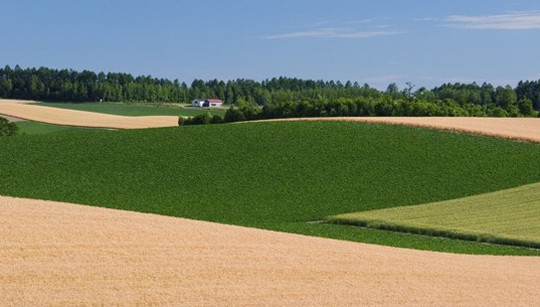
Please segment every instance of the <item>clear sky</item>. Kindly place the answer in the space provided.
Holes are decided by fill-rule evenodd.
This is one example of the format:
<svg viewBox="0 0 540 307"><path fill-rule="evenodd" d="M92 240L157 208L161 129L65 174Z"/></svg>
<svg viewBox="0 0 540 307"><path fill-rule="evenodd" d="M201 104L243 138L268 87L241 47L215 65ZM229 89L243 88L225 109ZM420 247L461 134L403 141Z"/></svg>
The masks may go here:
<svg viewBox="0 0 540 307"><path fill-rule="evenodd" d="M0 65L32 67L70 68L80 70L127 72L190 82L195 78L207 80L216 78L224 80L242 78L260 80L281 76L327 80L356 81L382 88L394 81L401 86L407 81L419 86L432 87L447 82L471 82L515 85L521 79L540 80L540 0L258 0L131 0L0 0Z"/></svg>

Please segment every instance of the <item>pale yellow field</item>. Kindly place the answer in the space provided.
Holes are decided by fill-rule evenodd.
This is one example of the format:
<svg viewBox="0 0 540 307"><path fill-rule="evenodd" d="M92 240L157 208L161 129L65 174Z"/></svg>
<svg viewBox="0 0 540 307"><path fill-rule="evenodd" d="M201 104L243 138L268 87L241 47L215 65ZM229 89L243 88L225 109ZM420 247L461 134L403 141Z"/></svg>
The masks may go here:
<svg viewBox="0 0 540 307"><path fill-rule="evenodd" d="M387 247L310 237L168 217L46 201L0 197L0 305L40 306L47 305L229 305L233 306L256 305L272 306L355 305L431 305L538 306L540 302L540 257L480 256L449 254Z"/></svg>
<svg viewBox="0 0 540 307"><path fill-rule="evenodd" d="M144 116L136 117L112 115L99 113L46 107L38 104L34 104L30 101L10 100L0 99L0 115L6 115L28 120L52 124L71 126L120 129L135 129L146 128L169 127L178 126L178 117L174 116Z"/></svg>

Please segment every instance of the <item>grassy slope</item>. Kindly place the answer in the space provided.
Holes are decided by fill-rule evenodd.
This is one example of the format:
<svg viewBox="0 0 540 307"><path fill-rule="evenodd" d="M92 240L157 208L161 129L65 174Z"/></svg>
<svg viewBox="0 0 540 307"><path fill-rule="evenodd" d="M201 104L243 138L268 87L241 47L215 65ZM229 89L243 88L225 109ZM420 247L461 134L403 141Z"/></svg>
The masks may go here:
<svg viewBox="0 0 540 307"><path fill-rule="evenodd" d="M149 116L153 115L192 116L209 112L213 115L217 115L224 116L225 110L214 109L210 110L206 109L197 109L185 108L178 106L151 104L140 104L118 103L105 103L107 102L97 103L92 102L84 103L52 103L48 102L41 105L52 107L76 110L127 116Z"/></svg>
<svg viewBox="0 0 540 307"><path fill-rule="evenodd" d="M0 140L0 172L3 178L0 182L0 194L16 196L49 199L147 212L365 242L453 252L507 254L539 254L531 250L486 245L333 225L307 224L327 216L350 212L425 203L483 193L540 181L540 145L514 142L492 138L455 134L409 127L343 122L288 122L221 125L122 131L81 131L56 134L6 138Z"/></svg>
<svg viewBox="0 0 540 307"><path fill-rule="evenodd" d="M420 205L385 209L345 214L327 218L331 222L365 226L373 228L392 229L400 231L459 238L481 241L540 247L540 182L511 189L446 201Z"/></svg>
<svg viewBox="0 0 540 307"><path fill-rule="evenodd" d="M29 121L16 122L19 129L17 133L21 135L27 135L46 134L55 132L59 132L70 131L80 129L85 129L83 128L71 127L67 126L55 125L35 122Z"/></svg>

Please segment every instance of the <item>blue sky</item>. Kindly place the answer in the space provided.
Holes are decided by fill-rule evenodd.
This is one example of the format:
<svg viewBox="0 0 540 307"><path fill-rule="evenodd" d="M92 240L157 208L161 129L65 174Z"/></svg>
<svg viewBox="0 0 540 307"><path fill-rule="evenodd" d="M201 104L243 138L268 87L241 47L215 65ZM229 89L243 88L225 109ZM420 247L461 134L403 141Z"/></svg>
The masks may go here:
<svg viewBox="0 0 540 307"><path fill-rule="evenodd" d="M15 0L0 0L0 65L63 68L126 72L180 80L190 83L194 79L227 79L246 78L260 80L281 76L330 80L352 80L382 88L394 81L402 87L407 81L419 86L432 87L447 82L486 82L515 85L521 79L540 80L540 1L524 0L393 0L276 0L270 1L254 0L190 1L58 0L39 1Z"/></svg>

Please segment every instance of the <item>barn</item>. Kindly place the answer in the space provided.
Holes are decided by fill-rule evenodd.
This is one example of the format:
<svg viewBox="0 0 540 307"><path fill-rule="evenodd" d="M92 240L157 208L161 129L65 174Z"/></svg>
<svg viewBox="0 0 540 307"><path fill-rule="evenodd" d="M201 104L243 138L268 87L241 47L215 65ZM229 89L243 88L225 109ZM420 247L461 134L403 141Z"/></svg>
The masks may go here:
<svg viewBox="0 0 540 307"><path fill-rule="evenodd" d="M192 100L192 107L206 107L210 108L217 107L222 107L223 103L223 101L219 99L196 99Z"/></svg>

